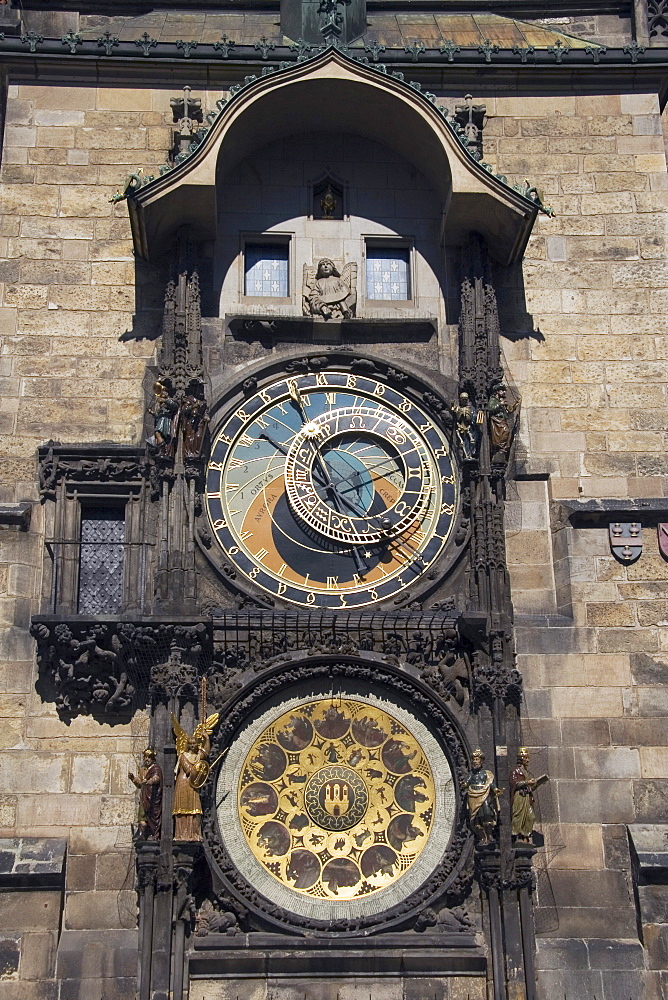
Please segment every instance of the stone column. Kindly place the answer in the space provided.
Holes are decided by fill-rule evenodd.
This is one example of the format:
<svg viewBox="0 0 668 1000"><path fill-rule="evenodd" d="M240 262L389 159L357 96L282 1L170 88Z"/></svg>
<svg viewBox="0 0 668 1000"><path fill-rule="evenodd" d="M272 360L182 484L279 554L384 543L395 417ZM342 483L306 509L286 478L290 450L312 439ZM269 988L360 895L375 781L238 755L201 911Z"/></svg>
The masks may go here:
<svg viewBox="0 0 668 1000"><path fill-rule="evenodd" d="M197 842L174 842L173 852L174 860L174 884L175 888L173 918L174 927L173 948L173 974L171 1000L183 1000L185 961L185 947L186 937L192 929L195 916L195 904L192 892L192 879L194 867L202 852L202 844Z"/></svg>
<svg viewBox="0 0 668 1000"><path fill-rule="evenodd" d="M139 841L135 843L136 861L137 889L139 896L139 943L138 980L137 987L139 1000L149 1000L151 987L151 972L153 945L154 903L161 846L159 841Z"/></svg>
<svg viewBox="0 0 668 1000"><path fill-rule="evenodd" d="M492 963L493 990L492 994L493 1000L507 1000L505 972L503 924L501 914L501 878L500 855L498 847L476 847L475 866L475 877L486 895L489 921L489 933Z"/></svg>

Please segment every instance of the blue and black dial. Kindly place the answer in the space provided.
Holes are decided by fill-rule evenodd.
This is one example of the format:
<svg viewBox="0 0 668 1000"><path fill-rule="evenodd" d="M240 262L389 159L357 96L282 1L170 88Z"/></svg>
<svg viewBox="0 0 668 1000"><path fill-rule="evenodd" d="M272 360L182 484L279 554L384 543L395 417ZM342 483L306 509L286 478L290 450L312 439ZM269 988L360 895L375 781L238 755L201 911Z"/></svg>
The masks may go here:
<svg viewBox="0 0 668 1000"><path fill-rule="evenodd" d="M419 580L443 549L451 531L457 504L457 482L447 439L432 419L403 393L374 378L339 370L279 378L262 388L228 417L215 438L207 474L207 508L213 531L226 556L254 584L278 598L301 606L335 609L358 608L393 597Z"/></svg>

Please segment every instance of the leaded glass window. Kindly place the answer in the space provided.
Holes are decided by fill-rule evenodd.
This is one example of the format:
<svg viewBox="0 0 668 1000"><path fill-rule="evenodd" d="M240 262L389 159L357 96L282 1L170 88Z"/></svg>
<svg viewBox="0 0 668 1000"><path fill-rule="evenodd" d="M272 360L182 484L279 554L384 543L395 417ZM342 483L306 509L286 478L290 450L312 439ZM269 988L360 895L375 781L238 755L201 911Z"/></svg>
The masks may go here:
<svg viewBox="0 0 668 1000"><path fill-rule="evenodd" d="M366 282L366 295L367 299L392 300L408 300L410 296L410 283L409 270L410 252L408 248L394 247L386 247L367 245Z"/></svg>
<svg viewBox="0 0 668 1000"><path fill-rule="evenodd" d="M289 246L285 243L272 245L266 244L250 244L245 247L245 295L250 296L273 297L285 297L289 296L288 263Z"/></svg>
<svg viewBox="0 0 668 1000"><path fill-rule="evenodd" d="M123 509L118 507L86 507L82 511L78 610L79 614L112 614L120 609L123 597L125 522Z"/></svg>

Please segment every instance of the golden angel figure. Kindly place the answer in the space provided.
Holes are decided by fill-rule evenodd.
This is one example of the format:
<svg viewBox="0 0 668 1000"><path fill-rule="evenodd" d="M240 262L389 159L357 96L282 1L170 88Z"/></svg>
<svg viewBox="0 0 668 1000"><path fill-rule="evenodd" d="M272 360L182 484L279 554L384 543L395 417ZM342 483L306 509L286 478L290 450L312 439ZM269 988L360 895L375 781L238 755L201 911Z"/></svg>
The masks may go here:
<svg viewBox="0 0 668 1000"><path fill-rule="evenodd" d="M208 757L210 752L210 736L219 720L219 713L214 713L203 720L195 729L191 737L184 729L172 713L171 720L176 741L177 763L176 768L173 807L172 811L174 819L174 839L184 841L201 841L201 823L202 809L199 791L208 779L210 768Z"/></svg>

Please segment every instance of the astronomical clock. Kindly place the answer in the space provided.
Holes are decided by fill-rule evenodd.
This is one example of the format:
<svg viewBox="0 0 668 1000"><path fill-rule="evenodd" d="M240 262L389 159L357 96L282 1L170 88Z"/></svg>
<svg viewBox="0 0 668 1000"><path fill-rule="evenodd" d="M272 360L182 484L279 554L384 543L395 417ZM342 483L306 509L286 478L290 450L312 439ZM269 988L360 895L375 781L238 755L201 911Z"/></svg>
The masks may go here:
<svg viewBox="0 0 668 1000"><path fill-rule="evenodd" d="M379 655L371 626L356 657L314 656L305 662L305 633L287 646L263 695L261 683L250 684L245 701L222 724L217 743L227 752L211 796L208 829L214 855L242 897L251 898L265 914L282 913L288 921L321 929L338 920L370 925L431 896L461 861L461 812L459 792L466 743L456 722L414 678L402 677L398 656ZM400 606L433 587L460 552L453 539L463 503L458 459L452 441L452 424L446 403L435 409L428 383L368 360L349 365L342 351L313 364L266 368L223 397L212 419L210 452L206 469L205 508L211 542L205 553L218 571L273 621L282 613L311 630L316 617L321 628L373 618L378 606L413 620ZM335 645L319 652L341 653L345 648Z"/></svg>
<svg viewBox="0 0 668 1000"><path fill-rule="evenodd" d="M222 416L214 436L206 481L206 503L210 525L224 563L233 566L241 579L271 599L307 609L358 609L394 600L406 590L424 583L431 567L448 546L459 502L459 485L450 443L443 429L414 397L374 376L340 368L266 378L260 388Z"/></svg>

